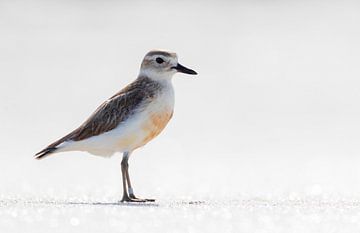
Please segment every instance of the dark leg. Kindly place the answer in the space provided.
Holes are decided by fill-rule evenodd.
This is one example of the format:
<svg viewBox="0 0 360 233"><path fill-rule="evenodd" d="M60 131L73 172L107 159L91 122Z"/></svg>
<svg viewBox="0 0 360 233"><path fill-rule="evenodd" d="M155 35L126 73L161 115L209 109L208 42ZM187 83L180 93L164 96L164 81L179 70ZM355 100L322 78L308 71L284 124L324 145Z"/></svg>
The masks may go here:
<svg viewBox="0 0 360 233"><path fill-rule="evenodd" d="M129 164L128 166L128 161L130 154L130 152L125 152L123 155L123 159L121 163L123 180L123 189L125 190L123 196L122 201L125 202L145 202L147 201L152 202L156 200L152 199L144 199L136 198L133 191L128 170ZM127 188L128 192L126 192L126 189ZM126 186L126 182L127 183L127 187Z"/></svg>
<svg viewBox="0 0 360 233"><path fill-rule="evenodd" d="M127 191L126 176L126 172L128 165L128 158L127 154L124 153L123 158L121 164L122 179L123 187L123 196L121 201L123 202L131 200L129 196Z"/></svg>
<svg viewBox="0 0 360 233"><path fill-rule="evenodd" d="M144 201L153 202L156 200L154 199L141 199L136 197L133 190L130 179L128 168L129 167L127 164L126 171L126 179L128 186L127 185L128 189L128 193L130 198L133 199L140 201ZM128 158L130 155L130 153L128 153Z"/></svg>

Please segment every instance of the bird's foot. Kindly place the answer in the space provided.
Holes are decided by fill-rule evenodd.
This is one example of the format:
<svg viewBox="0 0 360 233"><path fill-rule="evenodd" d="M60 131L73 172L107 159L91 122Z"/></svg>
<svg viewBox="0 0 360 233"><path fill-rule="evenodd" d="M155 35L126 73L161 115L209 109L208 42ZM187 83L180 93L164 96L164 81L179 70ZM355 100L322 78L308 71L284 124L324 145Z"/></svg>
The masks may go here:
<svg viewBox="0 0 360 233"><path fill-rule="evenodd" d="M144 199L138 198L133 194L129 194L129 197L136 200L143 200L145 202L155 202L155 199Z"/></svg>
<svg viewBox="0 0 360 233"><path fill-rule="evenodd" d="M121 201L122 202L137 202L141 203L148 202L155 202L155 199L144 199L135 197L135 195L131 194L128 196L123 196L123 197Z"/></svg>

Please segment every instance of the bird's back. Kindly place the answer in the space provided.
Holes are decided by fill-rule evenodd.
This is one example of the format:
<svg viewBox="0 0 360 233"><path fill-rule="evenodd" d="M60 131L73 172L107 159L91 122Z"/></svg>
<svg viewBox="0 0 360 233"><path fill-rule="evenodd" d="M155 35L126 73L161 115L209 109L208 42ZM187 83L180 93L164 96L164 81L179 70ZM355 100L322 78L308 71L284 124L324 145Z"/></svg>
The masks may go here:
<svg viewBox="0 0 360 233"><path fill-rule="evenodd" d="M141 143L145 144L154 137L160 133L172 116L174 97L171 83L161 83L153 80L147 77L142 76L100 105L94 113L79 127L64 137L53 143L43 150L36 154L36 158L41 158L46 155L55 152L74 150L84 150L94 154L105 155L110 155L117 151L122 151L128 147L139 147ZM149 131L148 135L144 139L145 131Z"/></svg>

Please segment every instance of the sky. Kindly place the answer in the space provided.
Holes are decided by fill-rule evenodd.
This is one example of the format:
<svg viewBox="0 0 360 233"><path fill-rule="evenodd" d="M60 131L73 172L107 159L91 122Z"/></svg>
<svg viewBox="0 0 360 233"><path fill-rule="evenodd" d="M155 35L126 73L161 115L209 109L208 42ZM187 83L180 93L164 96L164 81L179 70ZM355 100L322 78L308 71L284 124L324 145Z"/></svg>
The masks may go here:
<svg viewBox="0 0 360 233"><path fill-rule="evenodd" d="M343 195L359 195L360 129L360 72L358 64L360 51L359 3L347 1L189 1L118 1L12 1L0 0L0 7L0 142L0 181L4 184L0 189L1 194L13 194L20 191L29 195L63 192L86 194L93 191L94 187L112 187L110 194L115 196L121 193L120 176L120 155L107 160L78 152L60 154L42 161L36 161L31 157L44 147L77 127L104 101L136 78L142 58L150 49L159 48L176 52L182 64L199 72L197 77L178 74L173 79L176 95L174 117L161 135L132 156L130 164L136 184L142 193L179 196L236 193L255 195L287 195L295 193L339 193Z"/></svg>

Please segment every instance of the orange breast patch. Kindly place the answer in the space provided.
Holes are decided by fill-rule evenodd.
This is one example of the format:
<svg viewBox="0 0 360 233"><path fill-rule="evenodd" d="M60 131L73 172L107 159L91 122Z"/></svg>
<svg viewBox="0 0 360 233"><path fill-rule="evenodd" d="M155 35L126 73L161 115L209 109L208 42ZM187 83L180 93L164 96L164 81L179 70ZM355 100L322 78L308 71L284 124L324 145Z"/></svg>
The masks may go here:
<svg viewBox="0 0 360 233"><path fill-rule="evenodd" d="M165 127L169 121L172 117L173 113L173 111L165 111L161 113L154 113L150 115L149 120L145 122L145 123L142 127L142 129L145 134L142 145L143 144L144 145L151 140L161 133L161 132Z"/></svg>

